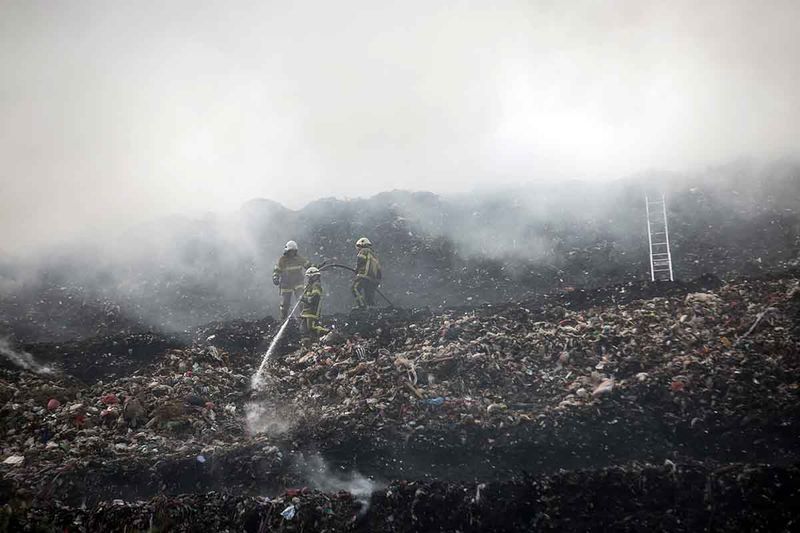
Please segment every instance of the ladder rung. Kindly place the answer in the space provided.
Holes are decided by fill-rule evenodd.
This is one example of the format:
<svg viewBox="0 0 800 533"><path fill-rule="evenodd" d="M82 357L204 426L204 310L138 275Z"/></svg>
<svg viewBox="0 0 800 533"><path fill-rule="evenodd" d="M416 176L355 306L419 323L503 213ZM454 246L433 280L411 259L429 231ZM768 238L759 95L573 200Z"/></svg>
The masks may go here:
<svg viewBox="0 0 800 533"><path fill-rule="evenodd" d="M669 244L666 242L661 242L657 243L653 243L653 246L665 245Z"/></svg>
<svg viewBox="0 0 800 533"><path fill-rule="evenodd" d="M669 252L659 252L657 253L656 253L650 254L655 257L656 256L669 256Z"/></svg>

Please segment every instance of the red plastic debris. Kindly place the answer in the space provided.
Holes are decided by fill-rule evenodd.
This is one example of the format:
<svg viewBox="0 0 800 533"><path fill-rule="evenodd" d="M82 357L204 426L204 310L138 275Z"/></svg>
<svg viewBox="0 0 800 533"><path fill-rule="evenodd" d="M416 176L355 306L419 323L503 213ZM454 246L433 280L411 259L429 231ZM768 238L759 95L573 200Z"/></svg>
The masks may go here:
<svg viewBox="0 0 800 533"><path fill-rule="evenodd" d="M101 401L103 404L108 405L118 404L119 400L115 394L111 393L110 393L103 396L102 395Z"/></svg>
<svg viewBox="0 0 800 533"><path fill-rule="evenodd" d="M677 380L676 380L671 383L670 387L673 392L678 392L683 391L685 387L685 383L681 381Z"/></svg>
<svg viewBox="0 0 800 533"><path fill-rule="evenodd" d="M57 399L50 399L47 404L47 409L53 411L51 410L55 410L59 408L61 404L60 403Z"/></svg>

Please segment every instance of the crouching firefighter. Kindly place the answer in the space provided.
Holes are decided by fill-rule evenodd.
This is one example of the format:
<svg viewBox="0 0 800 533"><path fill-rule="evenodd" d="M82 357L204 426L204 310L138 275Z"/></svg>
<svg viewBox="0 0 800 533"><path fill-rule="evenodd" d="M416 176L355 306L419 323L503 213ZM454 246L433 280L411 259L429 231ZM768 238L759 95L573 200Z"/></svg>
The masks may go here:
<svg viewBox="0 0 800 533"><path fill-rule="evenodd" d="M296 298L300 297L304 289L303 274L306 269L311 266L307 259L298 254L298 246L295 241L291 240L286 243L283 254L279 259L273 270L273 284L280 287L281 301L280 308L281 320L285 320L289 312L292 308L292 295Z"/></svg>
<svg viewBox="0 0 800 533"><path fill-rule="evenodd" d="M300 317L302 321L302 334L304 344L309 344L328 332L329 330L319 325L320 312L323 295L323 291L320 280L321 276L320 270L316 267L312 266L306 270L306 284L300 300L303 305Z"/></svg>
<svg viewBox="0 0 800 533"><path fill-rule="evenodd" d="M380 283L382 276L381 268L379 260L372 248L372 244L365 236L356 241L357 256L356 275L352 287L352 291L355 298L355 307L360 309L375 306L375 292Z"/></svg>

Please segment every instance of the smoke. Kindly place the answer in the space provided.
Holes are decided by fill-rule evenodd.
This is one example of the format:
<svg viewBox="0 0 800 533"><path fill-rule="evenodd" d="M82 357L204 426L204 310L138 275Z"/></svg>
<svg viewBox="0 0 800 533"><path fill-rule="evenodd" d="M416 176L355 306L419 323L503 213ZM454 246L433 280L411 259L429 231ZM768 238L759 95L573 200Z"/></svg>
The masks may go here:
<svg viewBox="0 0 800 533"><path fill-rule="evenodd" d="M3 163L0 202L0 249L8 253L54 246L56 242L119 234L125 227L173 213L195 217L205 211L229 211L252 197L270 197L295 209L320 196L368 196L394 187L448 194L485 186L524 184L537 180L606 180L651 168L679 171L741 156L772 157L797 154L800 147L798 5L795 1L662 2L637 0L615 2L613 9L600 2L505 1L498 5L466 2L404 2L381 7L362 1L338 3L180 2L148 7L133 3L87 1L75 6L14 2L3 6L0 29L0 89L0 159Z"/></svg>
<svg viewBox="0 0 800 533"><path fill-rule="evenodd" d="M259 434L266 434L272 436L276 436L285 433L296 426L295 416L287 409L281 409L274 406L260 402L250 402L244 405L245 417L245 422L248 433L252 435Z"/></svg>
<svg viewBox="0 0 800 533"><path fill-rule="evenodd" d="M284 4L239 2L237 7L181 1L153 7L89 1L76 8L23 2L4 7L0 31L0 89L0 281L2 326L30 332L29 338L94 332L115 308L113 327L141 326L181 331L209 321L276 315L278 295L269 278L284 241L296 239L309 260L353 261L353 238L372 236L386 269L385 291L398 306L433 306L507 300L519 295L519 283L532 290L611 279L629 279L643 272L641 186L610 180L650 168L702 179L716 179L691 170L742 156L770 159L800 154L800 59L796 39L797 2L777 1L764 6L742 1L718 3L621 1L614 9L595 3L507 1L496 6L465 2L407 2L378 7L366 2ZM715 188L717 213L730 206L747 221L759 214L758 171L732 170L755 187ZM325 275L325 313L348 310L351 300L348 277L339 272ZM392 188L431 191L437 195L377 194ZM712 225L703 212L686 211L684 219ZM71 295L70 306L53 287Z"/></svg>
<svg viewBox="0 0 800 533"><path fill-rule="evenodd" d="M50 367L42 365L36 362L31 354L27 352L15 350L12 346L8 339L0 338L0 354L17 366L24 369L38 374L49 375L55 374Z"/></svg>
<svg viewBox="0 0 800 533"><path fill-rule="evenodd" d="M359 515L365 514L368 510L372 493L376 490L386 486L386 482L379 482L368 478L355 471L344 473L333 472L325 460L318 454L314 454L307 459L303 458L301 469L305 472L312 487L323 492L332 493L343 491L350 493L361 505Z"/></svg>
<svg viewBox="0 0 800 533"><path fill-rule="evenodd" d="M539 182L525 186L481 188L470 194L391 191L366 199L319 199L296 211L267 200L252 200L237 210L194 217L174 216L132 226L112 241L59 248L25 260L5 259L0 265L0 317L12 331L27 330L27 341L44 336L94 334L100 324L122 328L132 324L179 332L210 321L277 316L279 293L271 283L272 269L288 239L297 240L301 254L316 264L325 259L353 265L355 239L367 235L374 243L386 274L381 289L397 306L440 306L519 299L523 290L550 290L563 284L579 286L640 279L647 273L646 229L644 223L644 192L648 190L667 193L675 245L675 267L680 278L737 269L764 253L793 253L796 230L800 164L789 160L764 164L743 161L686 174L649 173L607 183L572 181ZM339 269L324 274L323 314L348 310L352 304L351 275ZM688 255L681 248L707 249L709 245L725 250L720 258ZM757 256L746 257L737 238L762 244ZM703 242L712 233L714 242Z"/></svg>

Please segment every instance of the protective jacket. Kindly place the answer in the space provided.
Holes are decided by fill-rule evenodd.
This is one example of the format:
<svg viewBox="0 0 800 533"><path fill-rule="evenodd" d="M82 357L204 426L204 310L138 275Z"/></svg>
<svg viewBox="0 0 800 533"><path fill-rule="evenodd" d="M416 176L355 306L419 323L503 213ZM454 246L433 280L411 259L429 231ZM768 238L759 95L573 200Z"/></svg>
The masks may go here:
<svg viewBox="0 0 800 533"><path fill-rule="evenodd" d="M369 248L361 248L358 252L357 257L356 274L356 278L365 278L373 281L376 285L379 284L382 276L381 268L379 260L376 254Z"/></svg>
<svg viewBox="0 0 800 533"><path fill-rule="evenodd" d="M319 319L323 294L323 289L319 280L308 283L306 286L301 299L303 306L301 314L301 318L306 318Z"/></svg>
<svg viewBox="0 0 800 533"><path fill-rule="evenodd" d="M279 259L276 266L274 267L273 276L280 279L279 285L282 293L289 292L302 289L304 285L304 273L307 268L311 266L310 262L305 258L295 253L285 253Z"/></svg>

